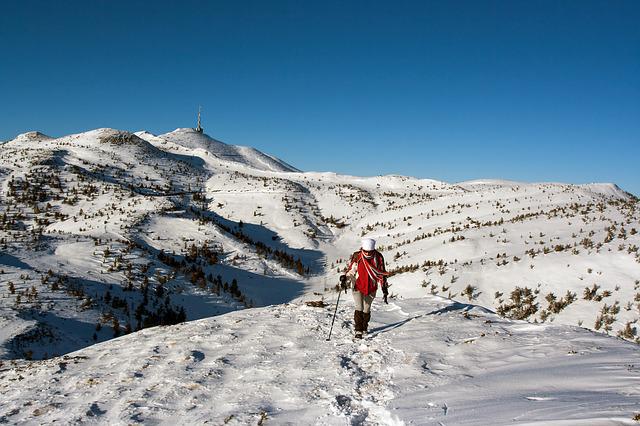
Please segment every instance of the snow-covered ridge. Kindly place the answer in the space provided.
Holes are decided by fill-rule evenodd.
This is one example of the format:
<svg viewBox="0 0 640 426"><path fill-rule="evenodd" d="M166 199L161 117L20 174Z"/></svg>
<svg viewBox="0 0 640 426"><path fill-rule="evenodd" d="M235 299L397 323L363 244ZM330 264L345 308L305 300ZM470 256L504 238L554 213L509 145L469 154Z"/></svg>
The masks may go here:
<svg viewBox="0 0 640 426"><path fill-rule="evenodd" d="M145 131L137 132L138 136L152 143L167 142L192 150L202 150L222 160L238 163L260 170L287 172L295 172L299 171L283 161L250 147L230 145L212 138L204 133L200 133L190 128L179 128L171 132L157 136L151 134Z"/></svg>
<svg viewBox="0 0 640 426"><path fill-rule="evenodd" d="M566 185L592 192L592 193L602 195L606 197L629 198L630 194L613 183L594 183L571 185L558 182L542 182L532 183L498 179L477 179L475 180L465 181L457 183L456 185L467 190L481 189L493 187L498 188L516 188L536 185L541 186L549 185L558 186Z"/></svg>
<svg viewBox="0 0 640 426"><path fill-rule="evenodd" d="M38 131L32 131L24 133L23 133L15 137L14 140L19 141L45 141L53 139L53 138L49 136Z"/></svg>
<svg viewBox="0 0 640 426"><path fill-rule="evenodd" d="M485 179L454 184L402 176L357 177L326 172L299 172L278 160L247 148L227 145L187 128L159 136L108 129L99 129L54 139L24 135L0 147L0 389L0 422L50 423L71 412L79 422L93 420L104 423L203 421L241 424L263 422L306 424L399 424L553 422L629 423L637 404L636 370L630 360L638 355L640 307L640 206L637 199L613 184L527 183ZM329 308L308 308L302 301L333 303L336 278L363 236L375 238L391 272L391 305L375 304L373 322L378 335L364 346L347 344L352 325L352 302L343 296L334 331L338 344L322 341L330 320ZM152 326L186 321L194 321L172 328Z"/></svg>
<svg viewBox="0 0 640 426"><path fill-rule="evenodd" d="M587 189L595 193L608 197L613 197L626 199L633 195L621 189L618 185L611 183L591 183L587 184L577 185L578 187Z"/></svg>

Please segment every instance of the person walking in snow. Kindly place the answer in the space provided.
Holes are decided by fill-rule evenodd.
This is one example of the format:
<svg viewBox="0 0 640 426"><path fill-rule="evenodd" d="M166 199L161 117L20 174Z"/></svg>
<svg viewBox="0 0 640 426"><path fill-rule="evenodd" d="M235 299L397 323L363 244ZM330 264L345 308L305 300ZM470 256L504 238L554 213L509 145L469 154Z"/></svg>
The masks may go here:
<svg viewBox="0 0 640 426"><path fill-rule="evenodd" d="M384 259L381 253L375 249L375 240L368 238L362 240L361 249L353 254L344 274L340 276L341 287L346 290L349 281L353 290L352 292L355 304L354 320L355 338L362 338L364 333L367 333L369 320L371 315L371 306L375 297L379 285L382 289L385 304L387 302L388 291L387 278L388 274L385 268Z"/></svg>

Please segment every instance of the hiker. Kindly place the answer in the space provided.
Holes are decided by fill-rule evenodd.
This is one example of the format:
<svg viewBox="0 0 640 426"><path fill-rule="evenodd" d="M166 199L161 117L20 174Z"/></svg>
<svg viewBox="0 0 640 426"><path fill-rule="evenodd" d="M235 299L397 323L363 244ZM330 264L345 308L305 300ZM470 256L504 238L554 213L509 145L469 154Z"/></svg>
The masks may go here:
<svg viewBox="0 0 640 426"><path fill-rule="evenodd" d="M387 279L388 274L385 269L384 259L381 253L375 249L375 240L368 238L362 240L361 249L353 254L349 266L345 269L345 274L340 276L341 287L346 290L348 280L353 290L352 292L355 304L354 321L355 337L361 339L368 330L368 325L371 315L370 310L379 285L381 286L384 297L384 302L387 303L388 290Z"/></svg>

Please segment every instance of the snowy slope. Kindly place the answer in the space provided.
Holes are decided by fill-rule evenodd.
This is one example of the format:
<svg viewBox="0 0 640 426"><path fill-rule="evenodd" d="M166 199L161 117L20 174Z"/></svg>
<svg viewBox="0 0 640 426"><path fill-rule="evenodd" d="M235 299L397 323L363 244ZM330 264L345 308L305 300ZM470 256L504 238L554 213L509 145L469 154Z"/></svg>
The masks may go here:
<svg viewBox="0 0 640 426"><path fill-rule="evenodd" d="M202 151L220 160L237 163L261 170L289 172L290 171L299 171L281 160L263 153L251 147L229 145L212 138L206 134L197 132L193 129L189 128L180 128L162 135L156 136L144 131L135 133L140 137L153 143L158 143L172 147L178 146L191 151Z"/></svg>
<svg viewBox="0 0 640 426"><path fill-rule="evenodd" d="M0 357L3 394L1 418L9 422L49 423L69 410L80 420L90 416L104 423L166 422L191 414L190 423L258 422L263 414L277 423L330 424L358 423L477 424L574 420L589 423L629 423L637 404L637 367L640 309L640 206L637 199L613 184L526 183L491 179L454 183L400 176L363 177L300 171L276 159L249 148L227 145L187 128L157 136L107 128L56 138L30 131L0 146ZM340 309L336 343L324 343L330 311L305 307L301 301L336 298L330 287L363 236L375 238L391 272L392 305L377 305L373 321L381 333L361 349L347 342L351 327L348 304ZM56 381L96 392L56 394ZM39 389L48 389L47 403L30 405ZM33 373L27 385L14 386L16 376ZM173 327L149 328L186 321L202 320ZM57 356L74 352L69 361Z"/></svg>
<svg viewBox="0 0 640 426"><path fill-rule="evenodd" d="M32 132L27 132L16 136L15 140L20 141L45 141L53 139L53 138L47 135L37 131L30 131Z"/></svg>
<svg viewBox="0 0 640 426"><path fill-rule="evenodd" d="M97 422L101 424L294 424L298 425L391 424L634 424L631 417L640 409L639 346L575 328L507 321L476 306L460 304L435 296L376 305L372 338L352 344L349 327L352 304L342 305L331 342L326 341L332 306L320 310L296 303L253 309L170 327L149 329L55 359L33 363L19 362L0 366L0 418L11 423L37 424Z"/></svg>
<svg viewBox="0 0 640 426"><path fill-rule="evenodd" d="M111 129L98 129L56 139L23 135L3 145L0 166L2 199L0 244L7 255L0 257L0 276L3 310L0 318L3 328L0 356L4 358L25 357L41 358L68 352L137 328L173 320L170 313L184 307L187 319L201 318L251 305L280 302L299 292L305 287L275 261L258 257L255 250L212 222L203 224L192 209L206 179L211 173L197 156L167 152L132 134ZM206 260L207 280L193 280L194 259L177 269L160 259L161 249L181 263L194 244L199 256L206 245L219 257L215 268ZM255 288L250 297L228 290L234 279L242 280L241 289ZM275 277L257 279L255 272L269 271Z"/></svg>
<svg viewBox="0 0 640 426"><path fill-rule="evenodd" d="M33 131L4 144L0 175L7 217L3 230L8 251L27 266L15 268L8 264L2 281L18 287L7 300L14 304L20 291L22 304L32 286L43 295L42 275L49 270L88 284L97 280L105 287L138 285L145 275L153 288L168 278L170 296L210 288L211 281L193 289L193 266L186 265L177 273L158 260L161 253L169 253L180 263L192 246L216 248L217 264L197 260L206 276L220 277L225 284L236 278L246 306L288 300L308 288L323 291L305 277L337 272L363 235L376 238L393 272L393 288L402 298L434 294L475 302L494 310L509 306L511 294L517 287L530 289L535 295L535 311L526 318L533 321L553 321L616 333L624 331L628 339L637 339L638 295L640 291L638 201L613 184L576 185L517 182L485 179L455 184L400 176L358 177L324 173L300 173L242 148L224 144L187 128L156 137L144 131L133 134L112 129L99 129L54 139ZM220 311L207 302L212 311L190 306L191 320ZM586 297L586 289L595 289L592 297ZM105 292L97 289L92 300ZM26 274L32 268L41 275ZM55 309L60 303L46 304Z"/></svg>

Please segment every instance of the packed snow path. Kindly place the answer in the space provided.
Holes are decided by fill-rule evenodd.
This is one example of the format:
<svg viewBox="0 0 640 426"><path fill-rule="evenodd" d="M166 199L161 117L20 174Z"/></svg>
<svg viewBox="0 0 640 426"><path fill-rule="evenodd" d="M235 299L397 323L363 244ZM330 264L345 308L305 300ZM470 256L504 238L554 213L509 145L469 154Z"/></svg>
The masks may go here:
<svg viewBox="0 0 640 426"><path fill-rule="evenodd" d="M509 424L513 423L574 424L633 424L633 413L640 410L640 348L634 344L577 328L507 321L483 309L434 296L383 303L376 299L369 339L352 342L352 302L341 303L331 341L325 341L334 307L316 308L296 303L240 311L175 326L147 329L58 358L35 362L7 361L0 368L0 422L23 424L79 423L126 424L328 424Z"/></svg>

